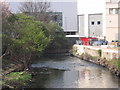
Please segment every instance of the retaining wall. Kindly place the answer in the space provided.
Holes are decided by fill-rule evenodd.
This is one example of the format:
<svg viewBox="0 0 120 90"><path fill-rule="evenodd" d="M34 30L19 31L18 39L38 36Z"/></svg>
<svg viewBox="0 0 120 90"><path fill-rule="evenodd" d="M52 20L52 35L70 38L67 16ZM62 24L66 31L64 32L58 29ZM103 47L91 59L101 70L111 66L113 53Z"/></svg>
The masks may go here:
<svg viewBox="0 0 120 90"><path fill-rule="evenodd" d="M78 45L74 45L72 51L75 53L70 53L73 55L81 59L82 60L90 61L91 62L105 67L113 73L120 77L120 68L112 63L111 63L107 60L110 60L116 58L120 58L120 52L117 50L113 50L105 48L96 47L88 46ZM101 57L99 57L98 49L99 50L101 50Z"/></svg>
<svg viewBox="0 0 120 90"><path fill-rule="evenodd" d="M75 51L76 49L76 53L79 55L84 54L82 53L87 53L88 54L95 57L99 57L100 56L99 51L100 49L101 51L101 58L104 58L108 60L118 58L120 58L120 51L118 49L114 50L106 48L93 46L90 46L78 45L75 44L73 47Z"/></svg>

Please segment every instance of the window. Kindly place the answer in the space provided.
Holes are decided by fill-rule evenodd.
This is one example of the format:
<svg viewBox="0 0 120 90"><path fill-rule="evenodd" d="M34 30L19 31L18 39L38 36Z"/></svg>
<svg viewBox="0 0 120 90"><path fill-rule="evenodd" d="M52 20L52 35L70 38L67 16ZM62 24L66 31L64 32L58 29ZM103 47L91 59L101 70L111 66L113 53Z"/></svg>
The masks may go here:
<svg viewBox="0 0 120 90"><path fill-rule="evenodd" d="M120 7L118 10L118 14L120 14Z"/></svg>
<svg viewBox="0 0 120 90"><path fill-rule="evenodd" d="M75 35L75 32L71 32L71 35Z"/></svg>
<svg viewBox="0 0 120 90"><path fill-rule="evenodd" d="M76 32L65 32L66 35L75 35Z"/></svg>
<svg viewBox="0 0 120 90"><path fill-rule="evenodd" d="M91 25L94 25L94 21L93 22L92 20Z"/></svg>
<svg viewBox="0 0 120 90"><path fill-rule="evenodd" d="M109 14L113 14L113 9L110 8L109 10Z"/></svg>
<svg viewBox="0 0 120 90"><path fill-rule="evenodd" d="M102 23L99 21L97 21L97 24L100 25Z"/></svg>
<svg viewBox="0 0 120 90"><path fill-rule="evenodd" d="M109 10L109 14L120 14L120 9L118 8L110 8Z"/></svg>
<svg viewBox="0 0 120 90"><path fill-rule="evenodd" d="M119 9L117 7L115 10L115 14L119 14Z"/></svg>
<svg viewBox="0 0 120 90"><path fill-rule="evenodd" d="M113 10L112 13L112 14L116 14L116 9L111 9Z"/></svg>

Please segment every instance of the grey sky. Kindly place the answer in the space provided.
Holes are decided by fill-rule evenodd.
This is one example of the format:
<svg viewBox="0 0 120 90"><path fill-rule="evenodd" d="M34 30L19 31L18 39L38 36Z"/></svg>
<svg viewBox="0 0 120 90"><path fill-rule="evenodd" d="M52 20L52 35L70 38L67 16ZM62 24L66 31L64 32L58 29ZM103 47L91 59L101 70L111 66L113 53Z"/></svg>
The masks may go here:
<svg viewBox="0 0 120 90"><path fill-rule="evenodd" d="M19 11L18 8L20 6L20 2L9 2L10 8L10 10L14 13L18 12Z"/></svg>
<svg viewBox="0 0 120 90"><path fill-rule="evenodd" d="M13 13L17 13L19 11L18 7L19 9L20 3L23 3L21 2L9 2L10 4L10 9ZM52 3L60 3L55 5L56 4L54 4L54 8L59 8L58 4L59 6L59 4L70 3L74 3L72 2L67 2L63 1L65 2L50 2ZM76 3L76 5L77 5L77 4ZM72 7L72 6L71 5L71 7ZM65 9L65 8L64 7L64 9Z"/></svg>
<svg viewBox="0 0 120 90"><path fill-rule="evenodd" d="M62 12L63 18L62 16L63 23L63 27L65 31L69 31L67 30L72 31L77 31L77 2L50 2L51 5L50 10L54 12ZM10 2L10 8L12 12L17 13L19 11L18 7L20 6L20 2Z"/></svg>

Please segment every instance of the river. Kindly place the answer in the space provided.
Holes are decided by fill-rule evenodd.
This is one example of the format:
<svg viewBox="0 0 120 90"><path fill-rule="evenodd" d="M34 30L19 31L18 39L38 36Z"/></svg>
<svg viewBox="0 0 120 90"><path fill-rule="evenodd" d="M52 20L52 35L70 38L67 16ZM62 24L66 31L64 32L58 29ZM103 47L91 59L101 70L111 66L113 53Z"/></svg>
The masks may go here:
<svg viewBox="0 0 120 90"><path fill-rule="evenodd" d="M118 88L119 83L120 81L118 81L119 78L106 69L102 67L92 63L82 60L81 60L78 58L70 56L66 54L61 54L59 55L52 55L40 58L39 60L35 60L31 66L33 73L35 74L33 82L31 83L29 87L32 88Z"/></svg>

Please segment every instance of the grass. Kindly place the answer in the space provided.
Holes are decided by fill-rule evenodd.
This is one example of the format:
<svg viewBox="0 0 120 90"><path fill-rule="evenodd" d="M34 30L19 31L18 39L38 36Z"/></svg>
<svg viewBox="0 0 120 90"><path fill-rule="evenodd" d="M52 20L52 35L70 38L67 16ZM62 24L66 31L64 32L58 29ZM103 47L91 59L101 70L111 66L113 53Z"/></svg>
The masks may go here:
<svg viewBox="0 0 120 90"><path fill-rule="evenodd" d="M32 77L29 73L25 72L11 72L11 73L6 75L6 79L4 80L3 81L3 85L8 86L10 88L12 88L26 85L28 81L29 81L33 78Z"/></svg>
<svg viewBox="0 0 120 90"><path fill-rule="evenodd" d="M120 58L118 59L113 59L109 61L109 63L115 65L120 71Z"/></svg>
<svg viewBox="0 0 120 90"><path fill-rule="evenodd" d="M98 51L99 56L100 58L102 54L102 50L100 48Z"/></svg>
<svg viewBox="0 0 120 90"><path fill-rule="evenodd" d="M14 80L18 81L23 82L30 80L32 78L31 75L25 72L13 72L7 75L7 78L8 76L10 80Z"/></svg>
<svg viewBox="0 0 120 90"><path fill-rule="evenodd" d="M77 50L70 50L69 52L74 55L76 54Z"/></svg>

